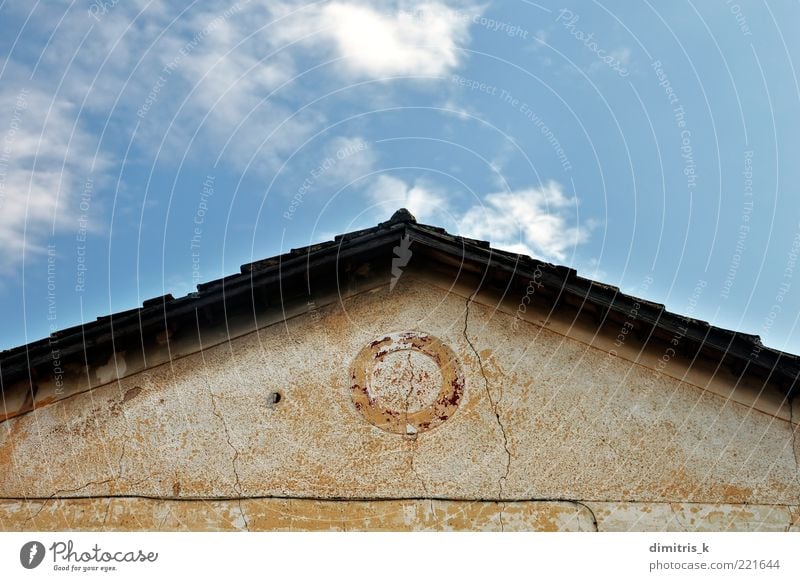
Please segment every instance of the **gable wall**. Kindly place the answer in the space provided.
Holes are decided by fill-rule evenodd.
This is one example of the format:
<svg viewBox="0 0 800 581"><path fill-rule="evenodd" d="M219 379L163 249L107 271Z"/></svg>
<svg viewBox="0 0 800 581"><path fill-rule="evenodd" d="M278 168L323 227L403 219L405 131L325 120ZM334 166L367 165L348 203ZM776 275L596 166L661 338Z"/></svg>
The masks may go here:
<svg viewBox="0 0 800 581"><path fill-rule="evenodd" d="M659 350L644 351L628 340L611 356L613 329L594 335L581 325L537 311L533 306L517 318L519 297L507 297L498 310L497 296L479 295L471 301L468 287L450 288L435 278L408 272L391 292L386 284L272 326L71 397L0 425L0 526L11 529L61 527L83 515L97 525L134 529L132 518L146 528L302 528L318 514L328 514L319 526L362 528L457 528L458 515L471 515L476 527L528 530L603 528L616 530L679 527L785 529L797 520L800 492L790 411L772 394L753 386L733 385L697 366L684 383L677 360L658 370ZM368 423L353 403L349 373L357 354L371 342L400 331L428 332L454 352L466 383L455 413L439 427L409 436L387 432ZM343 517L331 518L326 509L332 502ZM269 403L277 391L282 401Z"/></svg>

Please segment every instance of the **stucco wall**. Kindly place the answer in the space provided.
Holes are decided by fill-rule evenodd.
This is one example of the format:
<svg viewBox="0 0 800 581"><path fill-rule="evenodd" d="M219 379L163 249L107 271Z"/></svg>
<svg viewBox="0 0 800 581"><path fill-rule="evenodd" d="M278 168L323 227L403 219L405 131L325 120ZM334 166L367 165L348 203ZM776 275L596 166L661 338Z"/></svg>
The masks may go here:
<svg viewBox="0 0 800 581"><path fill-rule="evenodd" d="M387 284L222 344L68 398L0 424L0 524L5 529L89 528L290 529L344 528L433 529L582 530L742 529L784 530L797 525L800 496L796 442L790 410L742 385L735 387L696 370L682 382L678 362L666 372L653 372L659 353L609 357L602 337L557 320L534 324L541 314L531 309L520 322L511 314L520 297L507 297L500 310L492 298L442 286L409 274L390 292ZM366 365L370 344L404 331L431 335L456 359L438 363L456 368L464 384L441 424L428 429L417 423L403 435L374 426L359 406L352 374ZM441 381L431 355L403 348L367 374L384 402L404 414L436 405Z"/></svg>

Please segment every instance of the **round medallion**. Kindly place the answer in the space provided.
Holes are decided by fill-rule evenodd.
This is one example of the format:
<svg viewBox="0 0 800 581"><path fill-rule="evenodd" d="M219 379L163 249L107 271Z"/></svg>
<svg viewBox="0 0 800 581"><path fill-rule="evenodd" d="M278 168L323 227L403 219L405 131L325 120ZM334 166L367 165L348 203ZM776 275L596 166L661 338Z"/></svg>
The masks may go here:
<svg viewBox="0 0 800 581"><path fill-rule="evenodd" d="M401 332L384 336L365 346L356 357L351 368L351 396L356 408L368 422L381 429L395 434L415 434L432 429L442 424L455 413L462 397L465 383L459 362L451 349L440 340L426 333L414 332Z"/></svg>

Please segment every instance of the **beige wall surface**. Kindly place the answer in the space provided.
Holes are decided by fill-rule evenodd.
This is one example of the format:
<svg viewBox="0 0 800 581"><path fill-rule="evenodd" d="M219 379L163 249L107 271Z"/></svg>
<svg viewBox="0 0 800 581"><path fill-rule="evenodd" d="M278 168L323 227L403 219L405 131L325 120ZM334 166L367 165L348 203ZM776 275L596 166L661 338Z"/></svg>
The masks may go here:
<svg viewBox="0 0 800 581"><path fill-rule="evenodd" d="M587 339L581 330L534 322L538 316L532 309L515 322L513 296L504 305L408 275L391 292L386 284L224 343L70 397L0 423L0 527L13 530L74 528L228 530L384 529L395 530L787 530L798 525L799 485L795 415L785 408L702 373L654 372L646 357L608 356L601 336Z"/></svg>

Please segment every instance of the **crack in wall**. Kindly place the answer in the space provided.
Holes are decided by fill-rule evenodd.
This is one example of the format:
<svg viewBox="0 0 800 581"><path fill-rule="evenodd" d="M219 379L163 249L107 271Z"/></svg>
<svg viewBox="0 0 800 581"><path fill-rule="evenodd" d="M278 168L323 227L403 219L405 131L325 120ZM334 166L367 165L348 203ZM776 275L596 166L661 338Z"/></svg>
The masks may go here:
<svg viewBox="0 0 800 581"><path fill-rule="evenodd" d="M580 510L576 513L577 523L580 531L586 531L581 527L580 512L581 509L586 511L591 517L592 526L594 532L598 532L599 528L596 516L592 508L583 502L574 500L531 500L530 503L567 504L573 505ZM76 497L77 500L95 499L96 500L107 500L106 508L101 526L104 528L107 524L112 502L120 497ZM347 502L339 502L340 506L339 509L342 525L346 527L346 520L344 510ZM162 529L171 511L168 506L167 509L157 525L158 530ZM434 500L444 500L428 497L432 517L435 515ZM201 499L192 499L172 499L179 502L207 502L207 500ZM131 500L139 498L137 497L123 497L121 498ZM498 501L481 501L500 505ZM31 518L23 520L23 525L33 519ZM237 498L229 498L230 501L236 501L241 499ZM412 499L418 501L427 500L422 498ZM501 524L501 531L505 530Z"/></svg>
<svg viewBox="0 0 800 581"><path fill-rule="evenodd" d="M130 432L128 419L123 407L122 407L128 395L133 389L126 391L119 403L124 425L124 434L121 453L118 462L118 473L117 478L119 479L123 478L123 460L124 460L127 448L127 444L130 438Z"/></svg>
<svg viewBox="0 0 800 581"><path fill-rule="evenodd" d="M671 512L674 517L675 521L684 531L689 532L690 528L687 528L686 524L681 518L674 504L670 502L669 506Z"/></svg>
<svg viewBox="0 0 800 581"><path fill-rule="evenodd" d="M588 511L591 516L593 526L595 532L599 532L599 527L597 518L595 513L593 509L588 505L583 502L575 500L566 500L560 502L565 502L572 503L579 507L581 507Z"/></svg>
<svg viewBox="0 0 800 581"><path fill-rule="evenodd" d="M501 498L493 497L445 496L438 495L424 496L354 496L350 497L338 496L260 494L236 496L214 495L192 496L184 495L178 496L147 494L99 494L79 496L58 496L58 492L70 492L80 490L94 484L98 485L110 482L108 481L91 482L76 489L60 491L48 496L0 496L0 501L30 501L51 500L57 497L60 500L87 500L113 498L182 501L230 501L242 499L246 501L251 500L305 500L325 502L379 502L402 501L424 501L431 500L450 502L523 503L544 502L580 503L589 506L585 503L600 504L651 505L664 505L677 504L693 506L734 507L751 507L755 506L790 509L795 509L798 505L779 503L726 503L713 500L705 501L671 500L591 499L578 499L559 497L513 497ZM136 483L155 477L151 475Z"/></svg>
<svg viewBox="0 0 800 581"><path fill-rule="evenodd" d="M93 485L99 486L113 482L117 479L113 477L100 481L92 481L75 488L58 490L46 497L36 497L30 496L19 498L0 498L0 501L7 500L21 500L29 502L36 501L44 501L39 509L34 515L27 518L24 522L28 522L35 519L44 509L51 500L78 500L87 499L92 500L96 499L133 498L147 498L142 496L116 495L109 494L105 495L63 496L66 492L74 493ZM131 481L131 485L135 486L153 478L153 475L148 475L136 481ZM167 497L157 497L163 499L167 499Z"/></svg>
<svg viewBox="0 0 800 581"><path fill-rule="evenodd" d="M127 419L126 421L125 436L124 436L122 444L120 456L118 460L118 464L117 479L123 479L123 461L125 457L127 447L127 443L130 437L127 426Z"/></svg>
<svg viewBox="0 0 800 581"><path fill-rule="evenodd" d="M109 498L108 501L102 524L103 527L105 527L109 514L111 506L113 499Z"/></svg>
<svg viewBox="0 0 800 581"><path fill-rule="evenodd" d="M410 454L409 460L410 466L410 471L418 481L423 490L425 496L430 496L429 490L422 476L415 468L415 455L418 433L414 432L405 436L406 441L410 444L409 448ZM405 395L405 400L404 409L406 426L410 425L408 419L410 404L410 399L414 390L414 368L411 356L411 351L407 356L407 360L409 367L411 376L408 389ZM432 513L434 512L433 505L433 500L429 499L430 508ZM420 381L422 376L420 371Z"/></svg>
<svg viewBox="0 0 800 581"><path fill-rule="evenodd" d="M168 517L170 516L171 512L168 508L158 525L157 530L159 531L163 529L164 524L165 524Z"/></svg>
<svg viewBox="0 0 800 581"><path fill-rule="evenodd" d="M790 532L795 523L795 519L796 511L800 511L800 508L800 507L787 507L788 519L788 523L783 532ZM798 515L800 515L800 512L797 512ZM800 523L800 518L797 522Z"/></svg>
<svg viewBox="0 0 800 581"><path fill-rule="evenodd" d="M225 435L228 446L233 450L232 467L235 478L234 491L237 495L239 511L246 529L249 531L249 523L242 506L242 489L237 467L239 452L230 439L230 433L226 422L223 415L219 412L216 401L216 397L210 383L206 377L205 383L211 400L212 408L212 412L221 422ZM200 328L199 315L197 309L195 309L195 317L197 325L198 335L198 343L200 348L200 352L204 366L206 365Z"/></svg>
<svg viewBox="0 0 800 581"><path fill-rule="evenodd" d="M411 358L411 352L410 350L407 356L407 361L409 366L410 372L410 376L409 387L405 395L404 412L404 421L406 425L406 431L408 431L409 421L408 417L409 415L410 399L413 393L414 389L414 371L413 364ZM413 456L412 459L413 462Z"/></svg>
<svg viewBox="0 0 800 581"><path fill-rule="evenodd" d="M503 518L503 509L505 505L503 501L504 493L504 484L507 480L510 473L512 457L509 447L507 434L498 410L498 405L502 396L496 402L492 395L489 385L489 381L486 375L482 358L468 336L468 324L469 320L470 306L478 290L468 297L466 301L463 335L477 359L480 371L483 378L486 393L491 407L502 435L503 441L503 446L507 457L504 475L499 480L499 493L502 505L499 516L500 520L501 530L504 530Z"/></svg>
<svg viewBox="0 0 800 581"><path fill-rule="evenodd" d="M211 501L221 501L238 502L241 507L241 500L253 501L260 500L289 500L319 502L334 502L340 505L340 513L348 503L405 501L412 502L428 502L431 511L431 515L435 515L434 501L447 503L476 502L498 505L535 503L572 505L580 510L575 514L578 530L599 532L601 528L596 514L590 503L616 503L628 505L659 505L668 508L672 518L663 522L666 531L672 521L684 531L700 530L683 519L679 504L696 505L705 505L709 508L753 508L748 504L723 504L715 503L631 502L619 500L613 501L589 501L559 498L534 498L510 500L462 498L458 499L432 496L406 497L356 498L301 497L291 496L229 497L200 497L196 498L178 497L174 498L133 495L112 495L106 496L96 495L77 497L60 497L59 500L109 500L102 526L106 524L110 510L110 504L113 499L131 500L155 500L182 503L207 503ZM797 524L800 507L793 505L758 505L786 510L788 523L782 530L789 531ZM581 524L581 509L591 518L591 529L584 529ZM22 521L22 527L36 518L53 497L48 497L35 515ZM0 498L0 502L7 501L29 501L42 499ZM171 510L167 505L166 512L157 527L161 529ZM757 520L750 523L758 526L751 530L760 530L761 521ZM505 530L505 524L501 522L501 531ZM85 487L95 483L88 483Z"/></svg>
<svg viewBox="0 0 800 581"><path fill-rule="evenodd" d="M435 513L434 505L433 504L434 498L430 495L429 490L425 481L415 467L415 453L417 441L417 435L406 437L410 444L410 470L419 483L422 488L424 493L424 498L428 499L431 514Z"/></svg>
<svg viewBox="0 0 800 581"><path fill-rule="evenodd" d="M223 416L217 408L216 397L211 387L207 385L212 405L212 413L219 419L222 424L228 446L233 450L232 467L235 478L234 489L237 495L239 511L243 520L246 529L249 531L249 523L242 506L242 489L237 467L239 452L237 448L232 443L229 430L226 422Z"/></svg>
<svg viewBox="0 0 800 581"><path fill-rule="evenodd" d="M47 497L37 498L28 497L20 500L30 501L37 500L42 500L44 501L35 514L29 517L23 521L23 524L34 520L44 509L51 500L58 498L59 500L63 499L78 498L112 498L112 495L89 497L66 497L60 496L64 493L74 493L93 485L102 485L112 482L115 478L110 478L100 481L92 481L73 489L64 489L56 490L54 493Z"/></svg>
<svg viewBox="0 0 800 581"><path fill-rule="evenodd" d="M800 424L794 424L794 403L793 399L788 400L789 408L789 412L790 416L789 421L789 426L792 431L792 450L795 463L795 479L798 484L798 498L800 501L800 463L798 460L798 446L797 437L798 429L800 429Z"/></svg>

